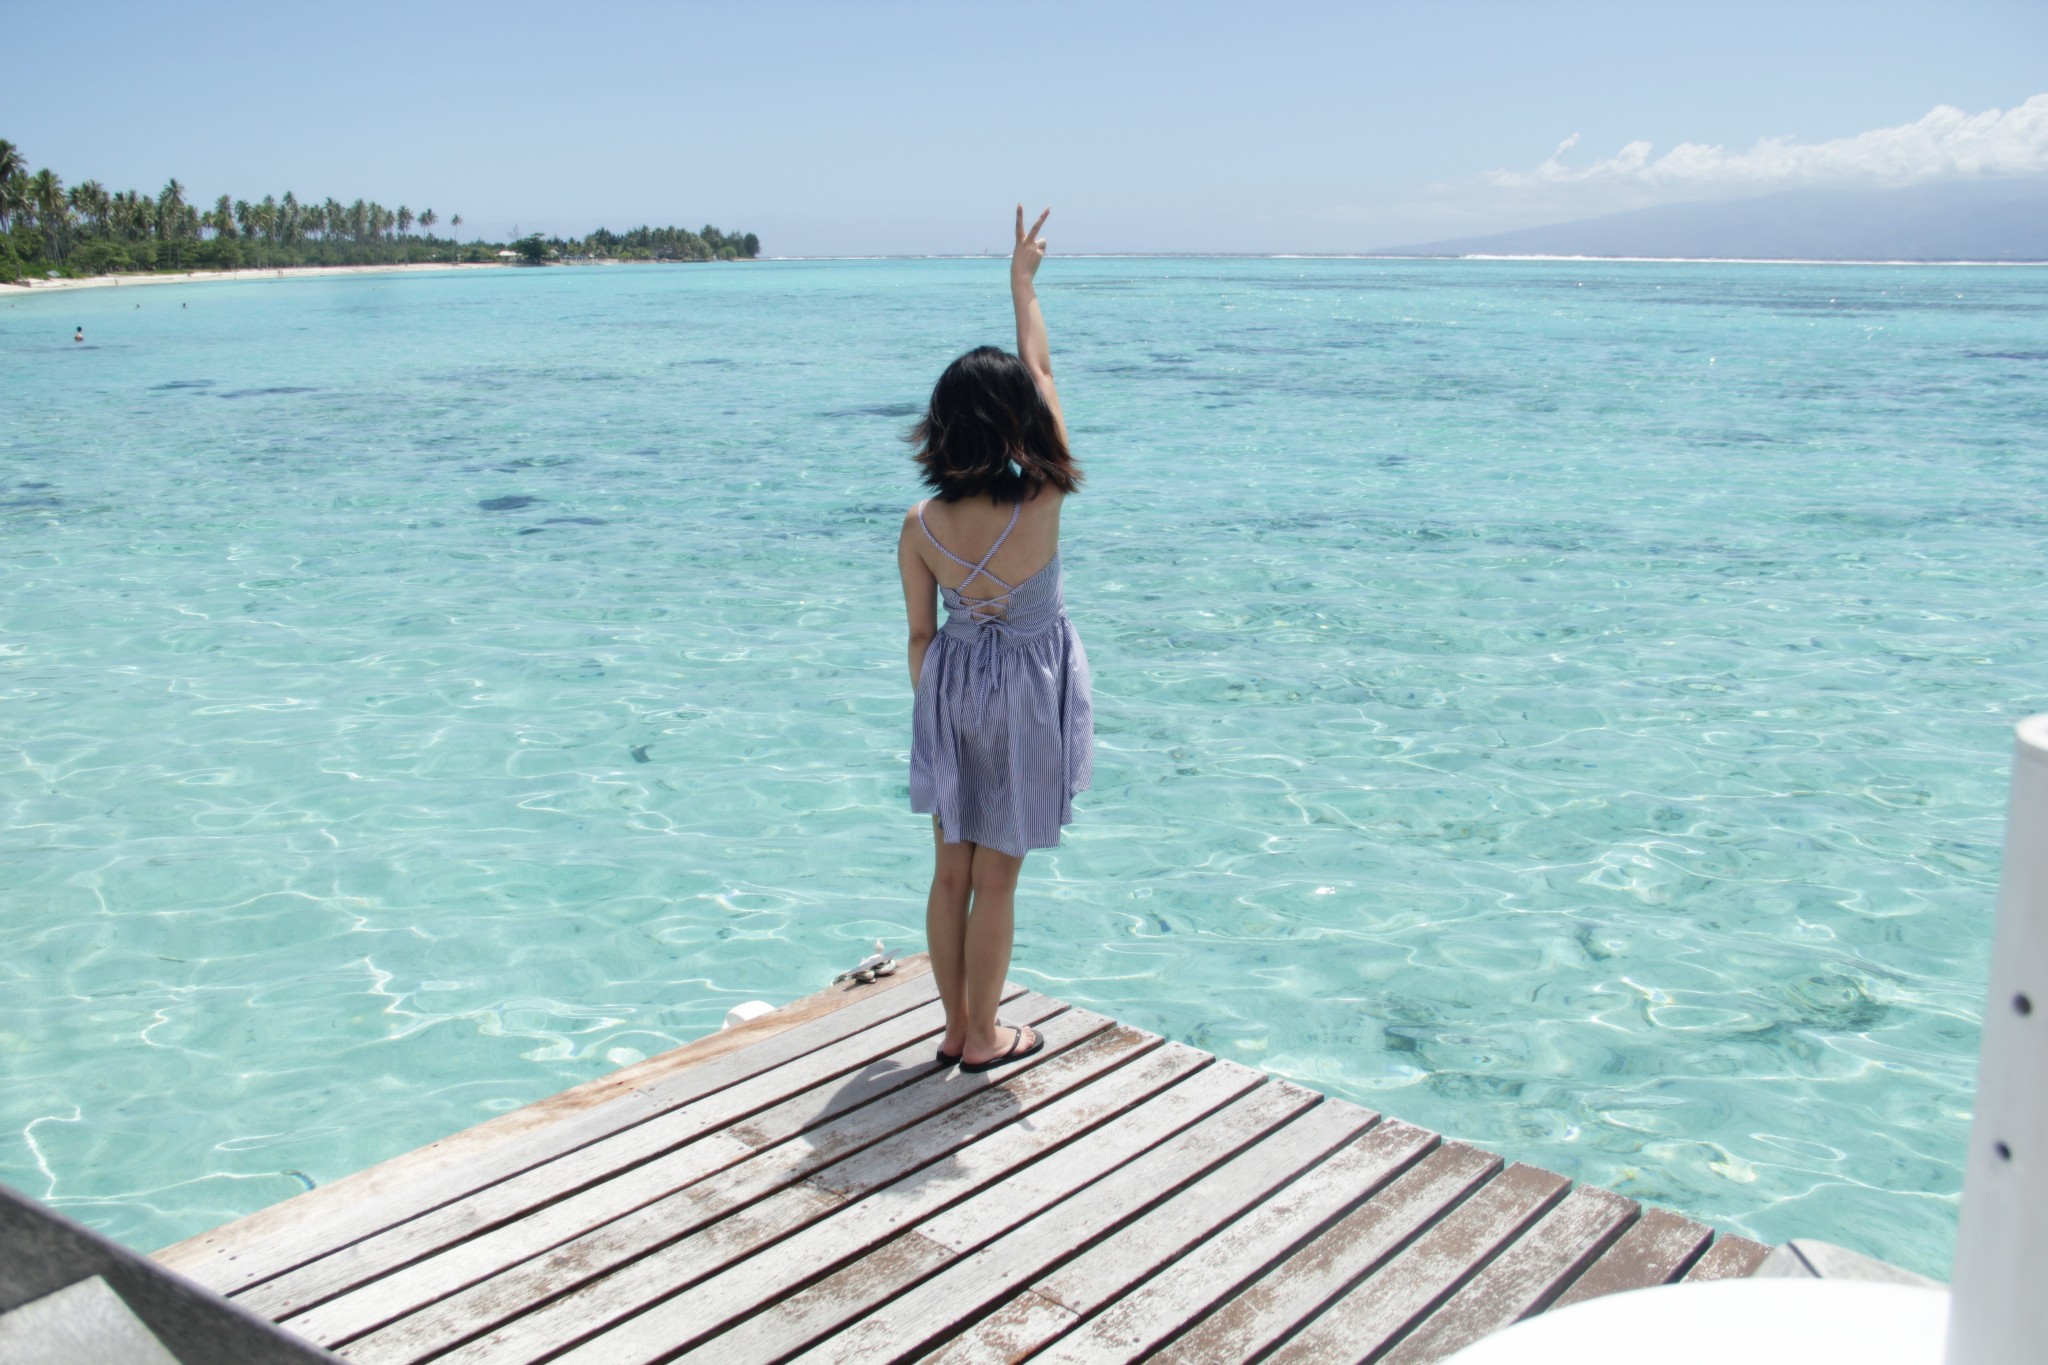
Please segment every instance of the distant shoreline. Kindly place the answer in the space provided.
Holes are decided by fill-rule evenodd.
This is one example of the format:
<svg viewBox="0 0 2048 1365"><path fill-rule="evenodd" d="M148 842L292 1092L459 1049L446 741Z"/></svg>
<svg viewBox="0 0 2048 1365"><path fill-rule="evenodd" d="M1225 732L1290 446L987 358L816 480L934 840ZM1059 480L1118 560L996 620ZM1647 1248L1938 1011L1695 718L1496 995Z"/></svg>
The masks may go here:
<svg viewBox="0 0 2048 1365"><path fill-rule="evenodd" d="M214 281L318 277L340 275L385 274L431 271L492 270L515 268L498 262L424 262L368 265L302 266L274 268L245 268L217 271L165 272L137 272L77 278L23 280L0 285L0 298L15 298L15 290L23 294L81 289Z"/></svg>
<svg viewBox="0 0 2048 1365"><path fill-rule="evenodd" d="M2048 267L2048 260L1898 259L1615 256L1495 253L1450 255L1415 253L1350 252L1089 252L1070 251L1059 253L1063 259L1204 260L1288 260L1549 262L1587 264L1614 263L1750 265L1871 266L1938 266L2036 268ZM1004 260L1006 254L991 252L833 255L778 255L761 257L765 261Z"/></svg>
<svg viewBox="0 0 2048 1365"><path fill-rule="evenodd" d="M1372 254L1360 259L1482 261L1527 261L1573 263L1623 263L1753 265L1925 266L2010 267L2040 267L2048 264L2045 260L1802 258L1619 256L1527 253L1469 253L1458 255Z"/></svg>
<svg viewBox="0 0 2048 1365"><path fill-rule="evenodd" d="M1310 253L1068 252L1064 258L1083 260L1296 260L1418 262L1424 261L1513 263L1900 267L2045 268L2048 261L1923 260L1899 259L1730 258L1508 254L1433 255L1366 253ZM0 298L9 299L32 293L230 280L299 279L339 276L531 268L521 263L487 262L423 262L405 263L129 273L73 278L22 280L0 284ZM760 260L793 262L959 260L1006 259L994 253L913 253L896 255L769 256ZM633 261L592 260L550 263L554 266L650 264Z"/></svg>

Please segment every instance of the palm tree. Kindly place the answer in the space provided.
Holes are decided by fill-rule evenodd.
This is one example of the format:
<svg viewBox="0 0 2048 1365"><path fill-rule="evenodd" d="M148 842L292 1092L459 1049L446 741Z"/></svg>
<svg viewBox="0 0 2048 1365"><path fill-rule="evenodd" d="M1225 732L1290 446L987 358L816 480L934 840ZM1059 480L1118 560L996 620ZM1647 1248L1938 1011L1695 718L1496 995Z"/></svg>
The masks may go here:
<svg viewBox="0 0 2048 1365"><path fill-rule="evenodd" d="M218 198L211 213L209 224L218 237L232 238L236 235L233 208L231 197L223 193Z"/></svg>
<svg viewBox="0 0 2048 1365"><path fill-rule="evenodd" d="M259 265L267 267L274 263L278 247L289 242L299 229L297 206L280 200L274 195L266 195L263 200L252 206L251 216ZM288 256L284 263L293 263Z"/></svg>
<svg viewBox="0 0 2048 1365"><path fill-rule="evenodd" d="M42 229L52 258L61 262L67 245L70 211L60 177L48 168L43 168L28 180L28 194L38 225Z"/></svg>
<svg viewBox="0 0 2048 1365"><path fill-rule="evenodd" d="M185 186L172 177L159 194L157 202L160 229L166 233L175 233L183 219Z"/></svg>
<svg viewBox="0 0 2048 1365"><path fill-rule="evenodd" d="M28 179L25 175L17 174L0 182L0 224L11 226L17 218L28 214L32 208L28 185Z"/></svg>
<svg viewBox="0 0 2048 1365"><path fill-rule="evenodd" d="M156 203L153 199L134 191L130 191L128 208L130 231L138 241L162 236Z"/></svg>
<svg viewBox="0 0 2048 1365"><path fill-rule="evenodd" d="M133 190L116 192L112 195L110 201L110 224L115 235L125 240L132 240L138 235L136 205L139 196Z"/></svg>
<svg viewBox="0 0 2048 1365"><path fill-rule="evenodd" d="M89 180L74 187L67 196L74 211L89 223L95 235L105 235L109 229L110 198L104 187L95 180Z"/></svg>
<svg viewBox="0 0 2048 1365"><path fill-rule="evenodd" d="M26 173L26 164L18 148L9 141L0 138L0 231L10 227L14 215L28 207L25 201L26 189L20 184Z"/></svg>

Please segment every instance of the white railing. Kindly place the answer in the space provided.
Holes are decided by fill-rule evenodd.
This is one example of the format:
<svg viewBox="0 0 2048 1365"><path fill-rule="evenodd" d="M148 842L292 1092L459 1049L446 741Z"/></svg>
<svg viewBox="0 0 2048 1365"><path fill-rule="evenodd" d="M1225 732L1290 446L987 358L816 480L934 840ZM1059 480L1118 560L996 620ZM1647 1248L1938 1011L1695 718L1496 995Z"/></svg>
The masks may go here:
<svg viewBox="0 0 2048 1365"><path fill-rule="evenodd" d="M2003 865L1962 1212L1953 1266L1947 1365L1997 1365L2048 1357L2048 1183L2048 713L2026 719L2017 727Z"/></svg>

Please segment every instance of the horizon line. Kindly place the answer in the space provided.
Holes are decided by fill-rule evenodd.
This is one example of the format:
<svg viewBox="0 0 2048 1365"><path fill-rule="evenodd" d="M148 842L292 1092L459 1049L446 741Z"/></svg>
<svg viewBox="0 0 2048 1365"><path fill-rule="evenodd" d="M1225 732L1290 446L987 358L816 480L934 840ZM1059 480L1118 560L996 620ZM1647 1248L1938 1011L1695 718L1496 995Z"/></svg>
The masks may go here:
<svg viewBox="0 0 2048 1365"><path fill-rule="evenodd" d="M1428 253L1385 251L1336 252L1260 251L1233 252L1169 251L1060 252L1059 260L1134 259L1472 261L1584 263L1907 266L2048 266L2048 256L2004 260L1979 258L1838 258L1599 255L1544 253ZM805 262L953 260L1002 260L1006 252L904 252L898 253L826 254L763 254L756 262L782 261Z"/></svg>

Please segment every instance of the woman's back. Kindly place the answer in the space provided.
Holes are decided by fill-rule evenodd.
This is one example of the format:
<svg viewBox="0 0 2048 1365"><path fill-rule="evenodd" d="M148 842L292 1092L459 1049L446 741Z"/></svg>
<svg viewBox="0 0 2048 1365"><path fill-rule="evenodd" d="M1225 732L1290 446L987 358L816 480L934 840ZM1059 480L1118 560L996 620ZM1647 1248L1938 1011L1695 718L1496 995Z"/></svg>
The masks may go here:
<svg viewBox="0 0 2048 1365"><path fill-rule="evenodd" d="M924 535L919 538L919 555L942 587L961 592L970 599L999 596L1005 585L1018 586L1045 568L1058 553L1062 493L1048 486L1021 504L1000 503L989 497L963 498L950 503L934 498L913 509L912 516L922 515ZM987 573L969 580L972 566L979 563L1001 537L1002 543L987 563ZM1004 535L1014 511L1017 523Z"/></svg>

